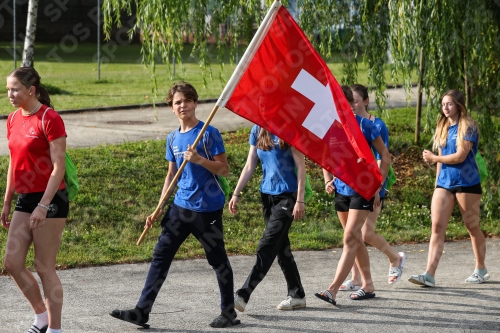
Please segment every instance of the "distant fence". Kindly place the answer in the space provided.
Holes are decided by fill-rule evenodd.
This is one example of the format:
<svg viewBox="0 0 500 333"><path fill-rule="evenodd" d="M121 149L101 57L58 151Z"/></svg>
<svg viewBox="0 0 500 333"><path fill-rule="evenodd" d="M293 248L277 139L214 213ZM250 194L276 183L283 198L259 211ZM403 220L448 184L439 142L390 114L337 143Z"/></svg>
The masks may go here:
<svg viewBox="0 0 500 333"><path fill-rule="evenodd" d="M37 20L36 44L44 45L36 49L35 62L71 63L71 75L82 75L100 79L100 65L116 58L113 53L117 46L130 43L127 32L135 24L135 17L124 21L124 26L112 32L112 41L104 41L101 8L103 0L84 1L74 0L39 0ZM4 68L7 61L12 60L11 70L21 65L26 27L28 4L28 0L0 0L0 60Z"/></svg>

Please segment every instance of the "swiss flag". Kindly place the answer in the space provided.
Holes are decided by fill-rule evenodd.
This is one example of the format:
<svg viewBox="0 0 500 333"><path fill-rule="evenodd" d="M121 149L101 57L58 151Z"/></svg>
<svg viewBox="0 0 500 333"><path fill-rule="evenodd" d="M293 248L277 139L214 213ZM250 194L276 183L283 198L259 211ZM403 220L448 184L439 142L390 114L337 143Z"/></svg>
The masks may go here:
<svg viewBox="0 0 500 333"><path fill-rule="evenodd" d="M229 97L225 97L225 107L239 115L268 130L295 147L311 159L340 179L366 199L371 199L381 183L381 173L351 109L339 85L331 72L292 17L284 7L279 7L266 24L257 45L253 45L253 50L246 50L250 55L240 72L237 80Z"/></svg>

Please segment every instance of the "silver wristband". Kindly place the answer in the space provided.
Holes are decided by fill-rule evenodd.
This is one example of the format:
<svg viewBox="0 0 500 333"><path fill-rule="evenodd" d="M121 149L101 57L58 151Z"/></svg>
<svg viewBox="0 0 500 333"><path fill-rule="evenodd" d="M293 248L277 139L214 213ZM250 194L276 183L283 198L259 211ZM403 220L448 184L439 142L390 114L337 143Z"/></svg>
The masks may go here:
<svg viewBox="0 0 500 333"><path fill-rule="evenodd" d="M42 204L40 203L38 203L37 206L41 207L47 210L48 212L50 209L50 207Z"/></svg>

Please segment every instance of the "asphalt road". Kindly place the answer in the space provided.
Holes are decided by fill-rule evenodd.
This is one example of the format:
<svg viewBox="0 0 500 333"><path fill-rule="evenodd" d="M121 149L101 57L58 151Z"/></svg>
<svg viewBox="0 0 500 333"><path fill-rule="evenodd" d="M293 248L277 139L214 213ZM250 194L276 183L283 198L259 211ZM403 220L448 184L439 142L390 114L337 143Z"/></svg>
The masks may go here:
<svg viewBox="0 0 500 333"><path fill-rule="evenodd" d="M355 301L348 299L349 292L339 292L336 307L316 298L313 294L326 288L332 281L342 250L308 251L294 253L306 293L307 309L289 311L280 311L275 308L286 296L286 283L276 262L263 281L255 290L244 312L239 314L241 325L226 329L212 329L209 324L219 313L219 294L215 274L205 259L174 261L170 269L169 276L158 297L149 320L151 328L147 330L139 329L134 325L112 318L107 314L114 309L128 309L136 304L144 283L149 264L129 264L58 271L66 294L63 312L63 329L65 333L116 332L227 332L244 333L280 332L315 333L346 332L438 332L454 333L500 332L500 239L488 239L486 263L491 277L490 281L479 285L466 284L464 280L473 272L474 258L470 241L446 243L441 261L437 271L435 288L420 287L406 281L410 274L421 274L425 269L428 248L428 244L396 245L395 250L407 252L407 261L402 280L392 286L387 283L389 261L380 251L370 248L371 267L377 295L371 300ZM0 333L25 332L33 320L33 312L11 278L0 275ZM254 256L234 256L229 258L234 272L235 288L241 287L255 260ZM149 232L160 232L156 229Z"/></svg>
<svg viewBox="0 0 500 333"><path fill-rule="evenodd" d="M436 276L436 288L418 287L406 281L409 275L423 273L427 257L428 244L398 245L395 250L407 252L407 261L402 280L394 285L387 284L388 259L377 250L370 248L371 267L377 295L373 300L349 301L347 292L340 292L337 299L338 305L333 306L314 297L313 293L324 289L331 283L342 249L294 252L307 296L307 309L291 311L280 311L275 308L286 296L286 285L278 265L274 264L269 273L253 294L245 312L239 315L242 324L233 328L217 330L209 327L210 321L219 314L219 294L214 272L204 259L175 261L150 316L151 332L305 332L316 333L341 332L500 332L500 239L487 239L487 265L492 279L481 285L465 284L464 280L473 272L474 259L470 241L447 243ZM66 293L63 314L63 332L138 332L136 326L112 318L107 314L114 309L126 309L134 306L142 288L149 264L118 265L58 271ZM179 125L167 108L99 112L63 113L68 135L68 147L73 148L151 139L164 140L168 133ZM26 332L34 316L28 304L10 277L0 275L0 333ZM215 117L213 124L222 131L232 131L252 124L222 108ZM232 256L230 260L234 271L236 288L242 285L255 259L253 256ZM388 107L400 107L406 105L406 97L400 89L388 90ZM0 154L8 154L5 132L5 119L0 124ZM205 120L214 104L200 104L197 110L199 119Z"/></svg>

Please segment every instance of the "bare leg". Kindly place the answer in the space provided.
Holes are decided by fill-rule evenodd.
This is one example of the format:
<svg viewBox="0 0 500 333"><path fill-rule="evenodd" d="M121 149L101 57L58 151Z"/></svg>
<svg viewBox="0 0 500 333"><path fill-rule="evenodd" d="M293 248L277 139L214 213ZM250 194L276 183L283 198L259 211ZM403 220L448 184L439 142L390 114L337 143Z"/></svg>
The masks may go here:
<svg viewBox="0 0 500 333"><path fill-rule="evenodd" d="M46 220L45 225L41 228L33 231L33 238L35 257L34 263L37 272L40 277L42 283L49 319L49 327L55 329L61 329L61 316L63 300L63 289L55 268L56 264L56 258L59 248L66 218L52 218Z"/></svg>
<svg viewBox="0 0 500 333"><path fill-rule="evenodd" d="M431 207L432 231L429 246L428 260L427 265L426 272L435 277L436 270L444 248L444 240L445 234L455 203L455 196L450 192L441 188L436 188L433 195Z"/></svg>
<svg viewBox="0 0 500 333"><path fill-rule="evenodd" d="M374 287L371 275L369 257L367 249L365 243L362 239L362 237L359 237L358 245L357 247L355 261L356 264L359 268L363 279L363 283L361 287L366 293L370 293L374 292Z"/></svg>
<svg viewBox="0 0 500 333"><path fill-rule="evenodd" d="M361 274L356 263L355 263L352 268L351 273L351 280L354 285L359 286L362 284L362 279ZM341 223L343 228L345 229L347 222L349 212L337 212L337 214Z"/></svg>
<svg viewBox="0 0 500 333"><path fill-rule="evenodd" d="M369 212L362 210L349 210L348 217L346 225L344 229L344 243L343 252L337 267L336 273L333 281L328 290L332 295L335 300L335 298L340 286L347 276L354 263L358 246L360 243L361 229ZM364 265L363 259L360 264Z"/></svg>
<svg viewBox="0 0 500 333"><path fill-rule="evenodd" d="M33 234L29 227L30 223L29 221L31 214L22 212L14 211L9 229L4 264L6 269L12 277L23 294L30 304L35 314L39 314L45 312L46 308L42 298L38 284L32 273L25 267L26 256L33 239Z"/></svg>
<svg viewBox="0 0 500 333"><path fill-rule="evenodd" d="M381 206L377 206L379 207L374 207L374 211L369 213L369 214L362 229L363 240L367 243L373 246L383 253L387 256L390 262L390 267L399 267L400 265L401 258L398 254L386 240L384 237L375 232L375 226L379 215L381 210ZM389 277L389 282L392 282L398 277L393 276Z"/></svg>
<svg viewBox="0 0 500 333"><path fill-rule="evenodd" d="M476 260L476 269L484 269L485 267L486 243L484 235L480 228L479 220L479 216L481 195L468 193L457 193L456 197L464 223L471 237L472 245Z"/></svg>

